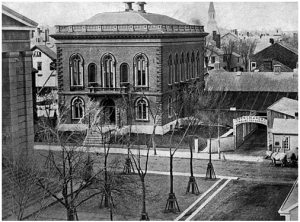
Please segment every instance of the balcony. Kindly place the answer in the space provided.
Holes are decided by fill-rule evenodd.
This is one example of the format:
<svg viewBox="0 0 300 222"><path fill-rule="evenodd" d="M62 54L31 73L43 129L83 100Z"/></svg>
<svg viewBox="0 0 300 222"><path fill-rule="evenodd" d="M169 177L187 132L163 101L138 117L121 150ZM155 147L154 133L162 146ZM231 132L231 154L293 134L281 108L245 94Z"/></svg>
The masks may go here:
<svg viewBox="0 0 300 222"><path fill-rule="evenodd" d="M121 87L88 87L89 92L87 94L92 96L113 95L118 95L127 94L128 92L128 87L123 86Z"/></svg>

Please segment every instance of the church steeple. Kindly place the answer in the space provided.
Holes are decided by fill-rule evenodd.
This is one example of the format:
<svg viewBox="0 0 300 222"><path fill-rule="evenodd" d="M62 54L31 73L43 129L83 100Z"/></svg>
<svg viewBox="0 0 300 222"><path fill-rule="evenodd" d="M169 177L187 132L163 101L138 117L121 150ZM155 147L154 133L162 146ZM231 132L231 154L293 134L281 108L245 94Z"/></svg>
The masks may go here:
<svg viewBox="0 0 300 222"><path fill-rule="evenodd" d="M212 31L216 31L217 34L219 34L219 30L217 26L216 17L216 13L214 7L214 3L212 2L211 1L209 6L208 13L208 20L207 24L206 31L211 34L214 32Z"/></svg>
<svg viewBox="0 0 300 222"><path fill-rule="evenodd" d="M208 12L209 20L215 20L215 13L216 15L213 2L210 2L209 8Z"/></svg>

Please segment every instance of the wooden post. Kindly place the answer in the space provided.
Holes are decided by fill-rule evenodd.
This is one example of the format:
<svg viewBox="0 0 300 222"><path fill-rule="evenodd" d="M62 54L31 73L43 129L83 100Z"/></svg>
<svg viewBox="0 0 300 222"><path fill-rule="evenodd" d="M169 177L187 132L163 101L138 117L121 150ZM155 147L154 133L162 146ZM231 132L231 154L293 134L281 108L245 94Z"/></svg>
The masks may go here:
<svg viewBox="0 0 300 222"><path fill-rule="evenodd" d="M196 138L194 142L195 146L195 153L198 153L199 152L198 147L198 138Z"/></svg>

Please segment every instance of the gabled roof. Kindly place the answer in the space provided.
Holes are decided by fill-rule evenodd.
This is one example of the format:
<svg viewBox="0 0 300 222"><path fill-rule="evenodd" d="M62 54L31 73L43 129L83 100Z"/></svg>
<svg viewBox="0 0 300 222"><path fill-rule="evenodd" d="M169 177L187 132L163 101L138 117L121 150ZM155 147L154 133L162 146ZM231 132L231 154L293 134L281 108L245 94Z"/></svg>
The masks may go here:
<svg viewBox="0 0 300 222"><path fill-rule="evenodd" d="M294 208L298 207L298 177L297 179L293 185L290 191L282 205L278 212L280 214L288 214L290 210L294 209Z"/></svg>
<svg viewBox="0 0 300 222"><path fill-rule="evenodd" d="M275 134L289 134L298 135L298 119L288 119L274 118L273 124L273 128L271 130L272 133Z"/></svg>
<svg viewBox="0 0 300 222"><path fill-rule="evenodd" d="M272 47L277 44L285 48L294 53L298 55L298 50L289 44L284 42L277 42L273 44L271 44L271 45L267 47L262 49L262 50L255 53L252 57L255 57L256 55L256 54L260 53L265 50L271 47Z"/></svg>
<svg viewBox="0 0 300 222"><path fill-rule="evenodd" d="M295 113L298 112L298 101L296 100L291 99L284 97L282 98L267 108L270 110L271 110L285 114L295 117Z"/></svg>
<svg viewBox="0 0 300 222"><path fill-rule="evenodd" d="M280 46L284 47L289 50L293 52L298 55L298 49L294 47L288 43L282 41L277 44L282 45Z"/></svg>
<svg viewBox="0 0 300 222"><path fill-rule="evenodd" d="M284 72L280 74L275 74L272 72L222 72L218 70L210 70L209 79L208 77L207 85L208 89L216 91L224 90L228 91L255 92L298 92L298 77L292 72Z"/></svg>
<svg viewBox="0 0 300 222"><path fill-rule="evenodd" d="M151 24L172 25L187 25L187 24L180 21L172 18L165 15L149 13L145 13L136 11L125 11L121 12L112 12L100 13L84 21L80 22L74 25L126 25L133 24L131 25L142 24Z"/></svg>
<svg viewBox="0 0 300 222"><path fill-rule="evenodd" d="M2 5L2 14L3 14L23 24L28 27L35 28L39 24L30 19L20 14L4 5ZM2 24L2 28L6 26L7 25Z"/></svg>
<svg viewBox="0 0 300 222"><path fill-rule="evenodd" d="M239 39L238 36L237 36L234 34L230 32L227 33L223 35L222 35L221 39L229 35L230 35L235 38L238 39Z"/></svg>
<svg viewBox="0 0 300 222"><path fill-rule="evenodd" d="M48 56L50 58L53 60L56 60L57 58L57 54L54 52L48 47L44 45L36 45L32 47L31 50L32 51L36 49L38 49Z"/></svg>

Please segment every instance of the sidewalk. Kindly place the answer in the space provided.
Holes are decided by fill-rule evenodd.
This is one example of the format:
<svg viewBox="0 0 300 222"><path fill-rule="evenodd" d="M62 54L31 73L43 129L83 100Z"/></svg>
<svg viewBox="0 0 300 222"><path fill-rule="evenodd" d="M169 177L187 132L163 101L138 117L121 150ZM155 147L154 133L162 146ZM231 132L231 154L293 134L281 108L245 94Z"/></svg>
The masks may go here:
<svg viewBox="0 0 300 222"><path fill-rule="evenodd" d="M252 156L248 155L236 154L221 152L220 159L218 154L211 154L211 159L214 160L223 160L236 161L257 162L264 162L264 158L259 156ZM34 149L39 150L48 150L49 148L54 151L61 151L61 146L57 145L36 144L35 146L34 144ZM169 157L170 153L168 149L161 148L157 148L157 155L154 155L154 153L153 149L150 149L149 156L164 157ZM189 149L178 149L174 156L176 158L190 158L190 153ZM111 147L110 152L110 153L115 154L127 154L127 149L125 148L115 148ZM193 152L193 158L196 159L209 159L209 154L207 153L200 153L202 152L197 153ZM100 153L104 152L104 148L96 147L82 147L85 149L89 152L100 152ZM141 149L140 152L141 155L146 156L147 154L147 150L145 149ZM130 149L133 154L137 154L138 153L138 149L130 148L132 149Z"/></svg>

